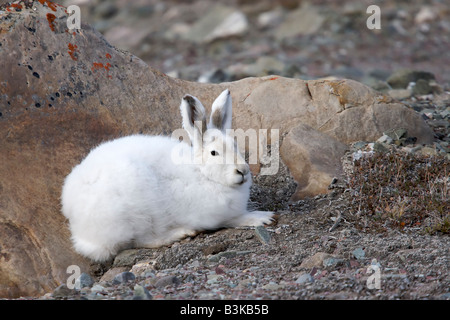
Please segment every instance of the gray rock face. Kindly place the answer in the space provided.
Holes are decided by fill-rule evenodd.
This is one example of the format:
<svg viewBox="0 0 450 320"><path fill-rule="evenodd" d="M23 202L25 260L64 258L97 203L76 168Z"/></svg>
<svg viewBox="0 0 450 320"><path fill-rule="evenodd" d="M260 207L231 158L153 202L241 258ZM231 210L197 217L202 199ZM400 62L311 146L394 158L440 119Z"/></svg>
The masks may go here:
<svg viewBox="0 0 450 320"><path fill-rule="evenodd" d="M148 66L135 56L112 47L101 35L87 25L76 31L67 29L65 8L47 1L34 1L22 6L20 12L14 7L3 7L0 11L0 116L0 177L0 297L15 297L26 295L41 295L65 283L70 275L66 272L68 265L78 265L82 272L88 272L89 261L72 251L69 231L61 214L59 201L63 179L91 148L105 140L134 133L167 134L182 126L178 108L181 97L186 93L196 95L208 109L214 98L226 87L231 90L234 103L233 128L250 129L278 129L281 160L286 163L299 185L295 198L323 193L333 177L340 172L339 158L348 143L363 140L376 140L383 132L396 127L404 128L421 143L431 142L433 135L421 117L409 109L357 82L348 80L332 81L321 80L307 81L271 76L218 84L200 84L171 78ZM260 166L252 166L254 174L259 174Z"/></svg>

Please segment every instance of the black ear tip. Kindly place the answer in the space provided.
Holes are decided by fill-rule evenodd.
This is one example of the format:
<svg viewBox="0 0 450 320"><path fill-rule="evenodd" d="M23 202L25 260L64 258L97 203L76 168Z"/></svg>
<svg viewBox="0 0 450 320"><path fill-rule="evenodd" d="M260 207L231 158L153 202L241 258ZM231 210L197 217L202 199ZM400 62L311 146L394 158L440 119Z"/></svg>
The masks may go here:
<svg viewBox="0 0 450 320"><path fill-rule="evenodd" d="M188 104L193 105L195 104L195 100L194 99L191 95L187 94L183 96L183 100L185 100Z"/></svg>

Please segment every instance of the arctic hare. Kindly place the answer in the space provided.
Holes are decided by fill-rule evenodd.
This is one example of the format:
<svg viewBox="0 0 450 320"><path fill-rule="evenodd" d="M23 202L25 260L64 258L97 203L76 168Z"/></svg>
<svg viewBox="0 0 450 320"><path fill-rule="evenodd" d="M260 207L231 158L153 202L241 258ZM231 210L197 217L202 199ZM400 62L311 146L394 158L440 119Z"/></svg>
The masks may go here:
<svg viewBox="0 0 450 320"><path fill-rule="evenodd" d="M88 155L65 179L62 192L62 213L68 218L75 250L95 261L105 261L111 259L122 249L136 247L157 247L170 244L189 235L193 235L203 230L211 230L224 227L257 226L271 222L273 213L260 211L248 212L247 207L251 183L251 172L235 145L234 138L226 134L225 130L231 128L232 104L229 90L225 90L217 97L212 106L210 121L206 125L205 108L196 97L187 94L182 98L180 107L183 127L189 135L192 144L169 137L140 135L127 136L104 143L93 149Z"/></svg>

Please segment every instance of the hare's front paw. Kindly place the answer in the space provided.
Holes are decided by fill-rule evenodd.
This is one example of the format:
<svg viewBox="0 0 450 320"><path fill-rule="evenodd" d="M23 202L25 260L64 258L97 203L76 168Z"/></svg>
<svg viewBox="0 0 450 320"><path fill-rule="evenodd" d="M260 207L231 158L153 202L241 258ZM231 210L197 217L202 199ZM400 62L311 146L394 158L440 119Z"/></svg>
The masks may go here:
<svg viewBox="0 0 450 320"><path fill-rule="evenodd" d="M152 248L157 248L169 245L173 243L189 236L191 237L196 235L200 232L189 228L180 227L175 229L167 230L163 238L154 238L150 232L149 238L143 238L137 243L137 247Z"/></svg>
<svg viewBox="0 0 450 320"><path fill-rule="evenodd" d="M273 219L274 212L266 211L252 211L254 212L250 212L246 213L240 217L233 221L235 223L235 227L251 226L255 227L260 226L264 224L268 224L272 223Z"/></svg>

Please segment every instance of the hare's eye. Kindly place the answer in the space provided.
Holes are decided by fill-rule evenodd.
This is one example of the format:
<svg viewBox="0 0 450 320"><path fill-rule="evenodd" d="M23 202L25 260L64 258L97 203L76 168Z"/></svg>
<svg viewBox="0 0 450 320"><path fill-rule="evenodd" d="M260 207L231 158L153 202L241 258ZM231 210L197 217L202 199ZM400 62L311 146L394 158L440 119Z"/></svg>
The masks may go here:
<svg viewBox="0 0 450 320"><path fill-rule="evenodd" d="M214 156L220 155L219 154L217 151L213 150L212 152L211 150L211 155Z"/></svg>

